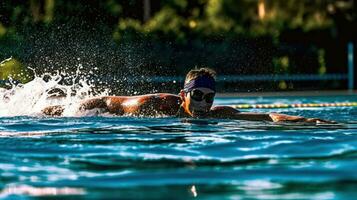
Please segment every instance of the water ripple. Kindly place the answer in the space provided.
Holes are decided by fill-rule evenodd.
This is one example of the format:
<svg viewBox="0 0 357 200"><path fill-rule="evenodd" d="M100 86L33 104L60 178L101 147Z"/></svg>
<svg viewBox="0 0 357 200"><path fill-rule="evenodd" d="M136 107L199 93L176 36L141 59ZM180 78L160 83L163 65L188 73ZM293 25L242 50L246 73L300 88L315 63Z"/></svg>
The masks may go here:
<svg viewBox="0 0 357 200"><path fill-rule="evenodd" d="M70 199L78 195L87 198L105 197L112 200L119 196L125 199L172 199L172 194L179 194L177 199L188 199L196 197L211 199L280 199L332 199L346 199L356 195L357 177L355 171L357 167L357 124L354 120L357 115L357 108L329 108L328 112L322 109L312 110L305 109L295 110L287 110L288 113L331 119L342 122L337 125L313 125L286 123L252 122L233 120L192 120L172 118L89 117L78 118L6 117L0 118L0 198L49 197L55 195Z"/></svg>

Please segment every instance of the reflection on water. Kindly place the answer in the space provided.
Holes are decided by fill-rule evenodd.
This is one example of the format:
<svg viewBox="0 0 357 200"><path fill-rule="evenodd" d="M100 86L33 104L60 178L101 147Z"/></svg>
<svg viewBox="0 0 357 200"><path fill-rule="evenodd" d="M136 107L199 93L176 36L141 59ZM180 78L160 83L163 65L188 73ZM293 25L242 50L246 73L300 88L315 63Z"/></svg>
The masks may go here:
<svg viewBox="0 0 357 200"><path fill-rule="evenodd" d="M21 196L19 195L34 196L49 196L70 195L84 195L85 193L86 192L82 189L74 188L58 188L50 187L38 188L30 186L24 185L21 185L17 186L9 186L3 189L0 193L0 197L7 197L11 195L16 195Z"/></svg>
<svg viewBox="0 0 357 200"><path fill-rule="evenodd" d="M279 110L274 111L335 120L342 123L335 125L315 125L228 120L200 120L168 118L91 117L76 118L0 117L0 198L55 197L67 198L130 199L191 199L195 198L206 199L348 199L356 195L357 177L355 170L357 166L357 124L354 120L357 115L357 108L329 108L328 112L321 109Z"/></svg>

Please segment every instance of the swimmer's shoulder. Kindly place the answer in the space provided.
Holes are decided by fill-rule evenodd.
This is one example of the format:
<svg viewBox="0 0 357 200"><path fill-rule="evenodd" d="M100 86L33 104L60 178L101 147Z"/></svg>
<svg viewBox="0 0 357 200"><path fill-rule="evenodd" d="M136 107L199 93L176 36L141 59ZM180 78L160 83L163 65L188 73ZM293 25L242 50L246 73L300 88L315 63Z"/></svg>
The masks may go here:
<svg viewBox="0 0 357 200"><path fill-rule="evenodd" d="M182 102L180 96L168 93L155 93L157 94L152 94L151 99L153 103L159 106L161 110L172 109L177 110L181 104Z"/></svg>
<svg viewBox="0 0 357 200"><path fill-rule="evenodd" d="M174 94L168 93L155 93L153 94L146 94L149 96L153 96L161 98L180 98L179 96ZM146 96L145 94L144 96Z"/></svg>
<svg viewBox="0 0 357 200"><path fill-rule="evenodd" d="M168 103L181 102L181 98L177 95L169 93L156 93L152 94L149 94L137 96L133 96L129 98L138 98L142 100L146 100L153 101L160 103Z"/></svg>
<svg viewBox="0 0 357 200"><path fill-rule="evenodd" d="M128 96L104 96L99 98L110 99L123 99L142 98L166 98L179 99L181 98L177 95L169 93L155 93L151 94L138 95Z"/></svg>
<svg viewBox="0 0 357 200"><path fill-rule="evenodd" d="M155 112L170 116L175 115L176 115L179 109L182 102L181 98L177 95L172 94L168 93L158 93L149 95L148 94L149 98L147 102L142 105L146 106L155 110Z"/></svg>
<svg viewBox="0 0 357 200"><path fill-rule="evenodd" d="M222 112L227 112L236 113L240 113L240 111L230 106L213 106L211 109L211 111Z"/></svg>
<svg viewBox="0 0 357 200"><path fill-rule="evenodd" d="M181 97L177 95L168 93L158 93L158 95L157 93L158 97L163 99L167 101L172 101L177 102L177 101L181 102Z"/></svg>
<svg viewBox="0 0 357 200"><path fill-rule="evenodd" d="M127 104L125 107L131 107L131 111L141 115L146 115L153 116L157 114L161 114L170 116L176 114L180 106L181 102L181 98L177 95L175 95L167 93L156 93L154 94L150 94L135 96L131 96L127 98L127 99L123 101L122 105Z"/></svg>
<svg viewBox="0 0 357 200"><path fill-rule="evenodd" d="M181 98L177 95L172 94L168 93L156 93L154 94L150 94L131 96L107 96L99 97L99 99L100 99L108 104L121 104L128 101L134 101L134 100L140 103L157 103L174 104L179 103L181 102Z"/></svg>
<svg viewBox="0 0 357 200"><path fill-rule="evenodd" d="M232 107L228 106L215 106L211 108L210 115L213 117L222 118L227 118L232 117L237 114L241 112L240 111Z"/></svg>

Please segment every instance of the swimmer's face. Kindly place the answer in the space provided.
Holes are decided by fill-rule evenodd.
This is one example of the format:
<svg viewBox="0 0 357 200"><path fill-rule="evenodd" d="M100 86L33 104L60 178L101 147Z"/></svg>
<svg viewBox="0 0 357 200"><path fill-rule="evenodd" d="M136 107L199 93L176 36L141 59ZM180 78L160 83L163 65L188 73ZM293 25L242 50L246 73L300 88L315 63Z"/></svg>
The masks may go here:
<svg viewBox="0 0 357 200"><path fill-rule="evenodd" d="M212 106L214 99L215 93L216 92L211 89L207 88L200 87L202 88L196 88L189 92L182 92L181 94L184 101L184 108L188 114L189 114L193 117L203 117L208 114Z"/></svg>

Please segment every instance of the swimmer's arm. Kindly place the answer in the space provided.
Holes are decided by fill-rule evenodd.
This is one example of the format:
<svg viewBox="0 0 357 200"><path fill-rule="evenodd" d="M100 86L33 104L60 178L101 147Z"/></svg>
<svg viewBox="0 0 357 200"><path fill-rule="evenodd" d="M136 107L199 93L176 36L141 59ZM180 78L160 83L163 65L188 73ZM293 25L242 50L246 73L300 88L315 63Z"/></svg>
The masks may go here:
<svg viewBox="0 0 357 200"><path fill-rule="evenodd" d="M293 122L312 123L320 124L323 123L330 124L334 124L337 122L325 120L317 118L307 118L299 116L295 116L283 114L275 113L237 113L235 117L232 118L237 119L245 120L258 121L263 121L282 122Z"/></svg>
<svg viewBox="0 0 357 200"><path fill-rule="evenodd" d="M211 109L212 117L216 118L229 119L245 120L254 121L272 121L272 118L268 115L270 114L260 113L251 113L245 112L243 113L236 109L229 106L215 106L215 107Z"/></svg>
<svg viewBox="0 0 357 200"><path fill-rule="evenodd" d="M231 116L228 118L241 120L258 121L273 121L269 114L261 113L238 113L236 114Z"/></svg>
<svg viewBox="0 0 357 200"><path fill-rule="evenodd" d="M219 118L234 119L241 120L258 121L262 121L283 122L295 122L316 123L326 123L333 124L337 122L314 118L307 118L299 116L295 116L283 114L275 113L257 113L245 112L243 113L231 107L227 106L218 106L220 107L215 107L213 110L215 117Z"/></svg>
<svg viewBox="0 0 357 200"><path fill-rule="evenodd" d="M89 110L97 108L103 108L107 109L108 106L106 102L106 98L104 97L97 97L99 98L95 98L84 100L86 101L81 102L80 108L78 109L83 110Z"/></svg>
<svg viewBox="0 0 357 200"><path fill-rule="evenodd" d="M104 98L92 98L94 99L89 99L82 102L80 106L80 110L88 110L96 108L107 108L107 106L104 100ZM64 110L64 106L60 105L56 105L52 106L49 106L43 109L42 112L44 114L50 116L61 116Z"/></svg>
<svg viewBox="0 0 357 200"><path fill-rule="evenodd" d="M106 112L108 112L114 114L122 115L123 113L123 109L122 102L120 97L116 97L112 96L111 97L107 96L105 97L99 97L86 100L82 102L80 106L80 110L102 109Z"/></svg>
<svg viewBox="0 0 357 200"><path fill-rule="evenodd" d="M273 121L269 114L261 113L253 113L245 112L243 113L238 110L233 108L229 106L217 106L211 109L211 117L215 118L228 119L246 120L253 121Z"/></svg>
<svg viewBox="0 0 357 200"><path fill-rule="evenodd" d="M119 109L122 107L120 103L117 103L113 97L112 98L108 97L96 97L98 98L87 99L89 100L84 100L80 105L79 110L84 110L99 109L103 109L111 113L117 114L121 114L118 112L122 110L123 109ZM61 116L64 110L64 106L60 105L57 105L53 106L49 106L43 109L42 112L43 114L51 116ZM114 101L111 100L114 99Z"/></svg>
<svg viewBox="0 0 357 200"><path fill-rule="evenodd" d="M51 116L61 116L64 110L64 107L61 105L57 105L53 106L49 106L43 109L42 112L43 114Z"/></svg>
<svg viewBox="0 0 357 200"><path fill-rule="evenodd" d="M307 118L299 116L295 116L283 114L275 113L270 113L269 116L273 122L299 122L308 123L325 124L336 124L336 122L335 121L331 121L317 118Z"/></svg>

